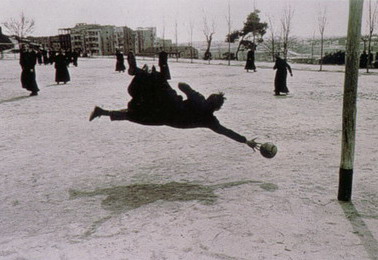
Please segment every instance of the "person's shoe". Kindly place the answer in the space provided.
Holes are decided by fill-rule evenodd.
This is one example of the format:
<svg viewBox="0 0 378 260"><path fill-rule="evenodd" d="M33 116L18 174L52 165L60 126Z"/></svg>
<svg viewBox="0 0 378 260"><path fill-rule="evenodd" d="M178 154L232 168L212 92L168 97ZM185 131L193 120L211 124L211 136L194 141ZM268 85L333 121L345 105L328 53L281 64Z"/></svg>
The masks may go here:
<svg viewBox="0 0 378 260"><path fill-rule="evenodd" d="M28 96L37 96L38 94L38 92L33 92Z"/></svg>
<svg viewBox="0 0 378 260"><path fill-rule="evenodd" d="M96 118L101 116L102 114L103 109L99 108L101 107L96 106L90 115L89 120L90 121L91 121Z"/></svg>

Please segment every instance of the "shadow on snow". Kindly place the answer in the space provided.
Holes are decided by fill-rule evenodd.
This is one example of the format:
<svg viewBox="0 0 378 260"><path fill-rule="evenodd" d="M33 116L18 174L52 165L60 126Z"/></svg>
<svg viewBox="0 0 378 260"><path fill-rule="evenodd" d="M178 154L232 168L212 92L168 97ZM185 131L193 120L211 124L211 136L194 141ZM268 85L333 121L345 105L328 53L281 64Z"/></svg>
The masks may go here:
<svg viewBox="0 0 378 260"><path fill-rule="evenodd" d="M85 191L71 190L69 191L70 199L73 199L81 197L90 197L100 195L106 195L106 198L102 202L102 207L107 210L113 211L132 210L147 204L153 203L159 200L172 201L187 201L196 200L207 205L214 203L218 196L213 192L218 189L230 188L236 186L253 183L258 184L263 189L267 191L274 191L278 189L277 185L270 183L265 183L257 181L240 181L238 182L233 182L208 186L196 184L172 182L164 184L136 184L125 186L120 186L102 189L97 189L93 191Z"/></svg>
<svg viewBox="0 0 378 260"><path fill-rule="evenodd" d="M350 222L352 226L354 231L358 236L360 238L361 242L369 256L370 259L374 260L378 260L378 241L374 237L372 233L364 221L363 218L352 203L348 202L340 202L341 207L343 210L346 217Z"/></svg>
<svg viewBox="0 0 378 260"><path fill-rule="evenodd" d="M28 98L32 97L30 96L17 96L19 97L15 97L5 100L0 100L0 104L11 102L22 100Z"/></svg>

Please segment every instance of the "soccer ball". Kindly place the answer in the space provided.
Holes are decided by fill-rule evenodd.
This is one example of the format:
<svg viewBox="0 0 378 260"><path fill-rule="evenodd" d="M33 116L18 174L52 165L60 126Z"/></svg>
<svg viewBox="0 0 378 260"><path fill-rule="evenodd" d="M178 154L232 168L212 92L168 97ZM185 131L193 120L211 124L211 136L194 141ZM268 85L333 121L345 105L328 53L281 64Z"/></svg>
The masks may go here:
<svg viewBox="0 0 378 260"><path fill-rule="evenodd" d="M266 158L272 158L276 155L277 151L277 147L272 143L268 142L263 144L260 146L260 151L261 155L265 157Z"/></svg>

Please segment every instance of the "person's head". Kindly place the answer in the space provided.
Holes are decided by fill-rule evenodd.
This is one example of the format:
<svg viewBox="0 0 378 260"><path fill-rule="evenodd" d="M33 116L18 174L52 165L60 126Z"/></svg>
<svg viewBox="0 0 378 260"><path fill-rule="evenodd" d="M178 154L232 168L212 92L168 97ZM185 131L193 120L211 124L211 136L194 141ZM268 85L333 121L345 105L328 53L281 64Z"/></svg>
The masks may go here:
<svg viewBox="0 0 378 260"><path fill-rule="evenodd" d="M207 98L207 102L210 106L213 112L214 111L218 111L222 106L226 98L224 97L224 93L222 92L220 92L216 94L212 94Z"/></svg>

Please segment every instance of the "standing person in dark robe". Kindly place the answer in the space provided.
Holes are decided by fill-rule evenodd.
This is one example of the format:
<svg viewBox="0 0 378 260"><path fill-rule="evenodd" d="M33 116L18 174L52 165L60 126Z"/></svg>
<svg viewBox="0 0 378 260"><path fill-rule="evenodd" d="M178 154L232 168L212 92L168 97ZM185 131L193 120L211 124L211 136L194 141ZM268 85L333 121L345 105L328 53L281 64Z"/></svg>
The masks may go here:
<svg viewBox="0 0 378 260"><path fill-rule="evenodd" d="M136 61L135 57L132 51L129 51L127 55L127 60L129 65L128 74L131 75L135 75L137 67L136 62Z"/></svg>
<svg viewBox="0 0 378 260"><path fill-rule="evenodd" d="M375 56L375 60L373 66L375 67L373 68L378 68L378 52L376 52Z"/></svg>
<svg viewBox="0 0 378 260"><path fill-rule="evenodd" d="M79 66L78 65L78 58L79 54L75 49L72 53L72 62L75 67Z"/></svg>
<svg viewBox="0 0 378 260"><path fill-rule="evenodd" d="M66 50L65 52L67 67L69 67L72 61L72 54L71 50Z"/></svg>
<svg viewBox="0 0 378 260"><path fill-rule="evenodd" d="M115 71L121 72L125 72L126 68L124 62L124 57L123 53L118 50L116 52L116 66Z"/></svg>
<svg viewBox="0 0 378 260"><path fill-rule="evenodd" d="M55 81L58 85L60 82L64 82L65 85L69 80L70 82L70 75L67 66L67 59L63 51L61 49L56 57L55 55L55 71L56 69L55 76Z"/></svg>
<svg viewBox="0 0 378 260"><path fill-rule="evenodd" d="M44 65L48 65L49 63L48 53L46 49L42 49L42 55L43 63Z"/></svg>
<svg viewBox="0 0 378 260"><path fill-rule="evenodd" d="M374 58L373 53L371 53L367 55L368 59L368 64L369 68L372 68L373 60Z"/></svg>
<svg viewBox="0 0 378 260"><path fill-rule="evenodd" d="M290 75L293 76L291 68L289 64L284 59L280 58L278 54L276 56L276 61L274 66L273 69L276 70L275 80L274 82L275 90L274 88L275 95L280 95L280 93L284 93L288 95L289 91L287 87L287 71L289 71Z"/></svg>
<svg viewBox="0 0 378 260"><path fill-rule="evenodd" d="M56 52L55 50L50 50L49 53L49 60L50 64L53 64L55 62Z"/></svg>
<svg viewBox="0 0 378 260"><path fill-rule="evenodd" d="M362 51L364 52L360 55L360 60L359 67L362 68L366 68L367 66L368 59L368 55L367 55L366 51Z"/></svg>
<svg viewBox="0 0 378 260"><path fill-rule="evenodd" d="M249 71L250 70L254 70L252 71L256 72L255 59L255 48L254 46L248 51L247 55L247 59L245 67L245 69L248 73Z"/></svg>
<svg viewBox="0 0 378 260"><path fill-rule="evenodd" d="M38 64L41 65L42 63L42 51L39 49L37 49L36 52Z"/></svg>
<svg viewBox="0 0 378 260"><path fill-rule="evenodd" d="M37 57L36 58L36 53L32 50L26 45L24 45L23 48L20 53L20 64L22 68L21 78L22 88L24 88L31 92L30 96L34 96L38 95L39 90L38 86L36 82L36 77L35 68Z"/></svg>
<svg viewBox="0 0 378 260"><path fill-rule="evenodd" d="M168 64L168 56L167 52L163 51L159 53L159 63L160 71L164 79L165 78L166 80L170 80L171 78L169 69Z"/></svg>

